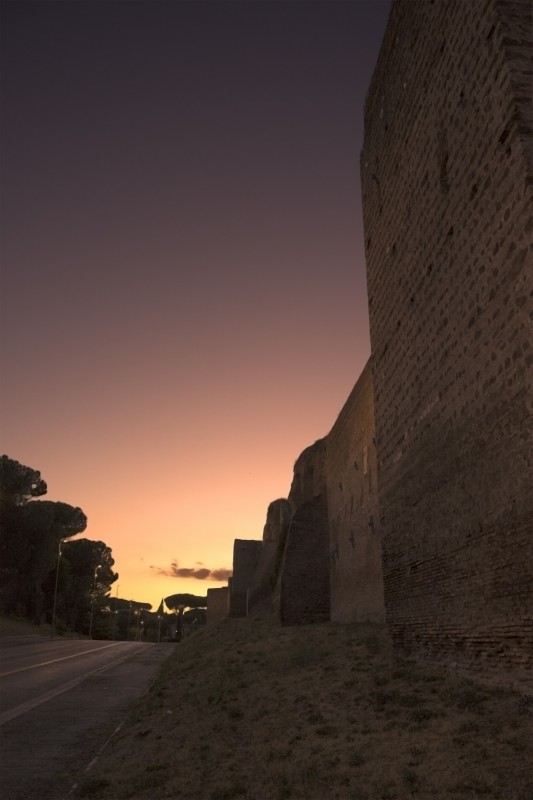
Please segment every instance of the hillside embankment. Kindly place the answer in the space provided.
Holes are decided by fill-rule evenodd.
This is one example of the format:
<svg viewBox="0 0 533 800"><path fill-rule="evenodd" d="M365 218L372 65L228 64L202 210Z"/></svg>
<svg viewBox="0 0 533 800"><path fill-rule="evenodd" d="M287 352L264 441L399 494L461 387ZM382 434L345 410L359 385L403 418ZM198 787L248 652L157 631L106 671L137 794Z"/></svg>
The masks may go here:
<svg viewBox="0 0 533 800"><path fill-rule="evenodd" d="M43 636L50 636L51 632L51 625L36 625L26 620L0 616L0 637L15 636L26 636L30 635Z"/></svg>
<svg viewBox="0 0 533 800"><path fill-rule="evenodd" d="M422 664L394 653L384 626L322 624L284 628L271 622L226 619L195 634L175 648L148 693L129 710L127 718L88 772L78 771L76 796L105 800L173 798L177 800L401 800L412 798L430 800L529 800L533 797L531 733L532 697L521 692L472 682L439 666Z"/></svg>

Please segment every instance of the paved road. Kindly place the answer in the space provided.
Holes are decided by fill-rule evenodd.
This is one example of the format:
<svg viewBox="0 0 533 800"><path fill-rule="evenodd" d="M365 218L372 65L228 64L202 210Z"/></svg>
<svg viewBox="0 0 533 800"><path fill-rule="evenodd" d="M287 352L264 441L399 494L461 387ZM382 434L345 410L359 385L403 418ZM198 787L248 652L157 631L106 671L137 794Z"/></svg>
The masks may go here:
<svg viewBox="0 0 533 800"><path fill-rule="evenodd" d="M84 769L122 719L125 706L146 689L161 663L174 649L173 645L132 642L105 642L81 640L44 639L40 637L12 637L0 640L0 800L62 800L67 797L77 772L81 775Z"/></svg>

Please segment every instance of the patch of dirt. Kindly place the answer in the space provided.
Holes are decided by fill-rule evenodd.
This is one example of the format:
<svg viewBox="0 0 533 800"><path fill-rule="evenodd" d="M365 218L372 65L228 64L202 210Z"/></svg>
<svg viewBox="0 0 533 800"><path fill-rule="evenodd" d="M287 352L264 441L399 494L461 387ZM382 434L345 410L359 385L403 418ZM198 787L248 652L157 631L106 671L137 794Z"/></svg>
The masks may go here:
<svg viewBox="0 0 533 800"><path fill-rule="evenodd" d="M162 797L177 800L314 800L464 800L481 797L490 800L533 800L531 698L512 690L489 687L394 653L384 626L324 624L284 628L273 622L229 619L198 632L177 646L148 693L131 708L126 722L79 784L76 796L112 800L157 800Z"/></svg>

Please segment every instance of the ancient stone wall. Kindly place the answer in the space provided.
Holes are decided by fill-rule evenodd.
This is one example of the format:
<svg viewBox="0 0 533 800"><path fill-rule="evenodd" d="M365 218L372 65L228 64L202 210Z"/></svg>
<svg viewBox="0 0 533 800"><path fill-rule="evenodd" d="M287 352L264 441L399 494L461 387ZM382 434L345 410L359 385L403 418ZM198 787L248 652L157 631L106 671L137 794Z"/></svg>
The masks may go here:
<svg viewBox="0 0 533 800"><path fill-rule="evenodd" d="M499 671L524 668L531 649L531 450L528 441L531 404L531 269L533 248L530 54L533 28L529 1L395 0L365 107L365 138L361 164L372 356L374 367L376 431L386 613L395 644Z"/></svg>
<svg viewBox="0 0 533 800"><path fill-rule="evenodd" d="M260 557L263 542L256 540L248 540L236 539L234 543L233 556L233 574L229 586L229 608L230 616L236 617L247 616L247 595L257 563Z"/></svg>
<svg viewBox="0 0 533 800"><path fill-rule="evenodd" d="M291 521L288 529L274 605L282 624L300 624L329 618L329 538L327 512L326 439L320 439L303 451L295 463L292 483L288 498L291 511Z"/></svg>
<svg viewBox="0 0 533 800"><path fill-rule="evenodd" d="M374 412L372 366L369 361L357 382L326 439L326 462L330 568L331 620L339 622L372 621L384 621L384 605L377 489L377 460L374 439Z"/></svg>
<svg viewBox="0 0 533 800"><path fill-rule="evenodd" d="M329 434L304 450L295 463L293 479L288 500L276 500L269 508L263 542L263 548L248 596L248 612L255 615L276 613L283 622L294 624L328 617L339 622L380 621L384 619L383 585L377 497L376 456L374 441L374 426L372 370L369 362L356 384Z"/></svg>
<svg viewBox="0 0 533 800"><path fill-rule="evenodd" d="M324 621L330 619L330 603L328 549L328 529L327 510L323 495L300 504L290 523L280 576L280 620L283 625L300 624Z"/></svg>
<svg viewBox="0 0 533 800"><path fill-rule="evenodd" d="M209 624L213 623L229 615L229 587L207 589L207 604L206 623Z"/></svg>
<svg viewBox="0 0 533 800"><path fill-rule="evenodd" d="M274 590L278 579L280 568L291 516L291 509L288 499L278 499L269 505L263 533L263 544L260 555L253 574L248 592L248 599L247 608L248 614L257 617L270 616L274 612L273 599Z"/></svg>
<svg viewBox="0 0 533 800"><path fill-rule="evenodd" d="M288 498L293 514L304 502L311 501L321 495L325 495L327 482L326 471L326 440L323 438L318 440L303 451L295 462L292 482Z"/></svg>

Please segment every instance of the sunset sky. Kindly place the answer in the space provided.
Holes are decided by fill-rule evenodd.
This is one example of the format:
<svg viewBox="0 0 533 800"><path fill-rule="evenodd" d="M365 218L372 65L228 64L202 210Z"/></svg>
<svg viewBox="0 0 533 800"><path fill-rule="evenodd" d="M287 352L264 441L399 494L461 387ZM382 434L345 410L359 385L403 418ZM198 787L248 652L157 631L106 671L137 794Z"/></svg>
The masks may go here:
<svg viewBox="0 0 533 800"><path fill-rule="evenodd" d="M370 354L359 177L364 99L386 24L390 0L236 0L232 1L82 0L62 2L3 0L1 56L1 452L40 471L49 488L48 497L82 507L88 518L87 538L104 540L113 550L120 596L158 605L161 597L180 592L200 594L227 581L176 577L176 569L212 571L230 569L234 538L261 539L268 503L289 492L294 461L304 448L328 432Z"/></svg>

